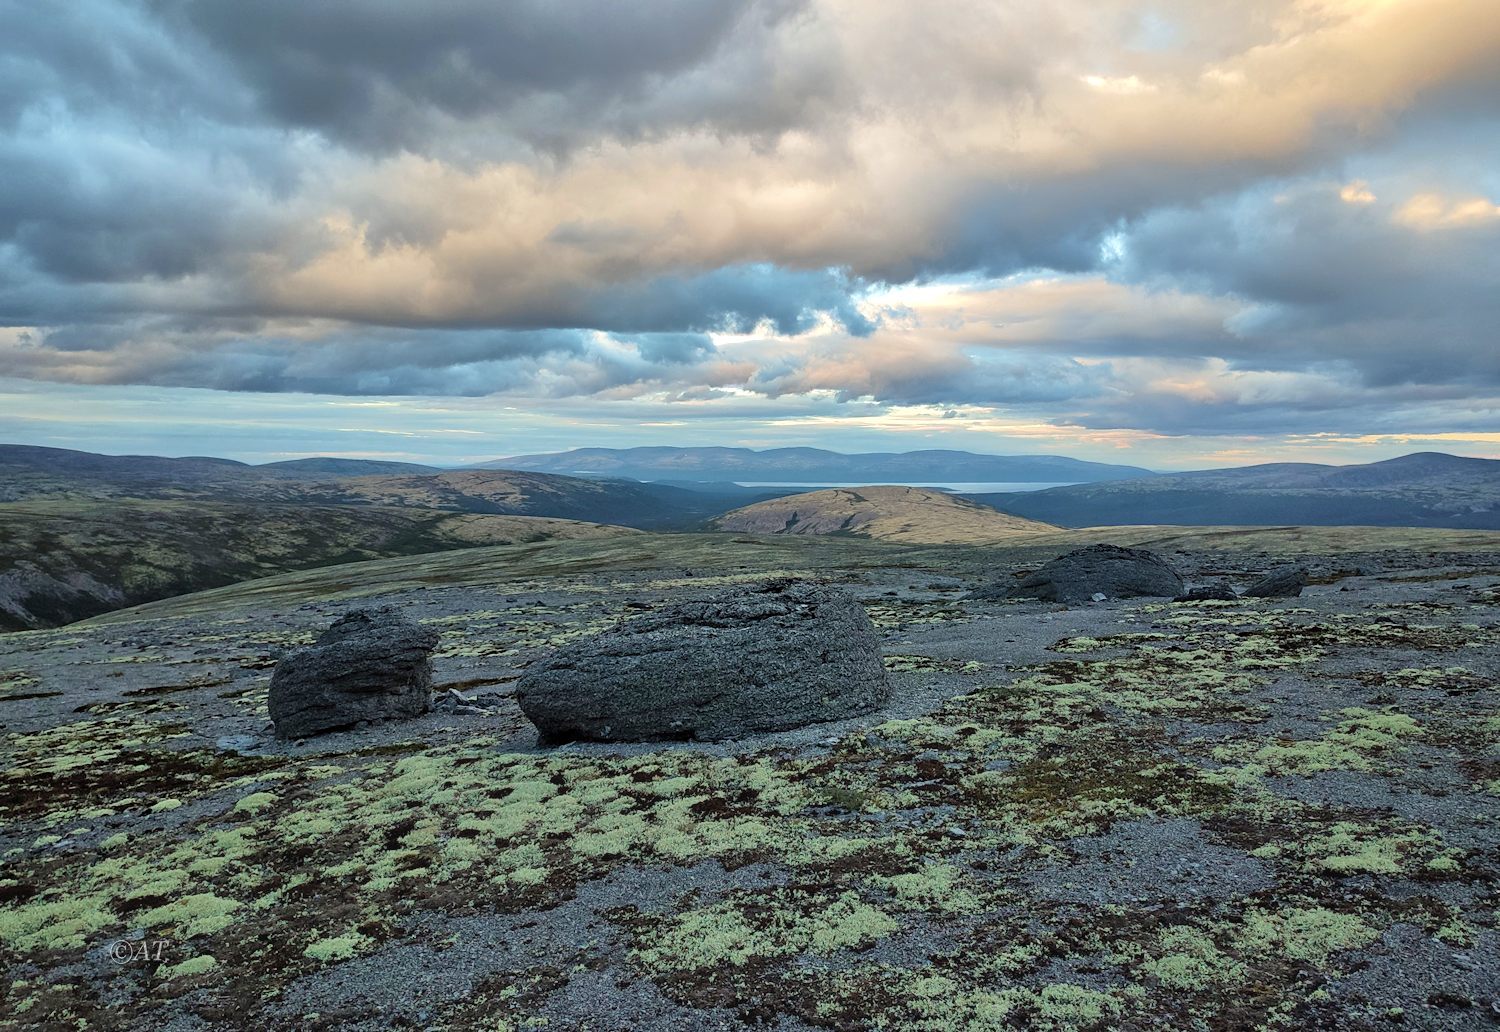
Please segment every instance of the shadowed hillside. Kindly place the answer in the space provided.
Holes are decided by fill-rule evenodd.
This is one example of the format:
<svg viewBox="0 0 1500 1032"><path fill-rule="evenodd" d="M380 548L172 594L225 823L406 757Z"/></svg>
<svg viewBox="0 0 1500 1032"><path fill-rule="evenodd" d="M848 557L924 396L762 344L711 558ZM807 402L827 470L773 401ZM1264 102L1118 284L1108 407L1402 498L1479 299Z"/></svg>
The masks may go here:
<svg viewBox="0 0 1500 1032"><path fill-rule="evenodd" d="M328 507L115 500L107 502L35 502L0 505L0 630L53 626L121 607L292 570L394 556L553 539L615 536L634 533L624 528L545 518L463 514L368 506Z"/></svg>
<svg viewBox="0 0 1500 1032"><path fill-rule="evenodd" d="M377 505L489 514L542 516L654 529L697 529L709 518L725 510L775 493L721 485L703 485L696 489L615 479L585 478L497 469L441 470L409 464L318 458L255 466L222 459L106 455L47 448L0 446L0 502L36 500L101 500L121 498L326 506Z"/></svg>
<svg viewBox="0 0 1500 1032"><path fill-rule="evenodd" d="M405 463L316 458L256 466L229 460L198 457L113 456L50 448L0 445L0 629L51 626L128 605L286 571L359 560L537 539L625 533L623 528L696 529L710 516L763 493L743 490L688 490L670 486L497 470L442 470Z"/></svg>
<svg viewBox="0 0 1500 1032"><path fill-rule="evenodd" d="M822 490L765 501L734 510L713 521L718 529L740 532L804 535L847 535L907 543L956 544L1006 540L1021 535L1055 532L1056 527L1000 512L988 506L936 490L897 486L877 486L854 489Z"/></svg>

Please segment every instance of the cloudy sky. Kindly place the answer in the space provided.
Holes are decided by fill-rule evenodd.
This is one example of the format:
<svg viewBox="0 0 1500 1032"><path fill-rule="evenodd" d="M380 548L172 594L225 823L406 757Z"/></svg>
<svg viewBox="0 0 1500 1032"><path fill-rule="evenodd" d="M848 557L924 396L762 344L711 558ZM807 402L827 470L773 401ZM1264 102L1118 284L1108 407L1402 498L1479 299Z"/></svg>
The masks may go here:
<svg viewBox="0 0 1500 1032"><path fill-rule="evenodd" d="M1427 448L1500 457L1500 22L1493 0L941 0L548 0L396 2L237 0L0 0L0 440L104 450L274 458L315 452L457 462L577 446L647 444L819 445L846 451L949 447L996 453L1050 452L1169 468L1279 460L1364 461Z"/></svg>

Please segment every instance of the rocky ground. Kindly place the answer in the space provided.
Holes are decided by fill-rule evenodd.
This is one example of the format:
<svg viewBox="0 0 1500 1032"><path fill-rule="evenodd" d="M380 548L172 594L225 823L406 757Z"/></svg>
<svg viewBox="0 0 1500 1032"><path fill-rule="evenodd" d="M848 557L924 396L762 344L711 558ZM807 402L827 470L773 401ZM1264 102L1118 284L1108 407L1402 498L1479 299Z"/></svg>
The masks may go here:
<svg viewBox="0 0 1500 1032"><path fill-rule="evenodd" d="M0 722L5 736L0 792L0 960L8 974L0 1027L203 1029L688 1029L1493 1028L1500 1006L1500 555L1379 550L1321 558L1302 599L1177 604L1145 599L1077 605L961 599L984 575L1036 557L1017 551L881 551L874 544L805 543L711 576L635 539L576 562L487 568L478 552L444 558L468 570L444 578L408 559L379 581L350 572L283 581L49 631L0 636ZM865 718L735 742L539 748L510 691L525 666L627 614L774 572L808 574L856 592L878 628L896 692L889 708ZM269 737L264 698L275 659L372 597L441 632L435 680L465 695L423 718L289 743ZM1291 554L1184 551L1169 556L1190 582L1248 578Z"/></svg>

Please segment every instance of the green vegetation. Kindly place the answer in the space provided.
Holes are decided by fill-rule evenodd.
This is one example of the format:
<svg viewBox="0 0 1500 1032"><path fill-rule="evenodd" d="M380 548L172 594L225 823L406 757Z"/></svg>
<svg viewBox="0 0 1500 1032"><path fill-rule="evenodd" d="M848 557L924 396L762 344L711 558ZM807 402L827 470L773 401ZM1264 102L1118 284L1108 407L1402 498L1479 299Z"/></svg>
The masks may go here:
<svg viewBox="0 0 1500 1032"><path fill-rule="evenodd" d="M0 582L0 630L52 626L125 606L289 571L389 557L498 545L621 536L635 533L622 528L528 516L488 515L369 505L327 506L123 499L108 501L31 501L0 504L0 575L23 560L29 565L23 593L10 592Z"/></svg>

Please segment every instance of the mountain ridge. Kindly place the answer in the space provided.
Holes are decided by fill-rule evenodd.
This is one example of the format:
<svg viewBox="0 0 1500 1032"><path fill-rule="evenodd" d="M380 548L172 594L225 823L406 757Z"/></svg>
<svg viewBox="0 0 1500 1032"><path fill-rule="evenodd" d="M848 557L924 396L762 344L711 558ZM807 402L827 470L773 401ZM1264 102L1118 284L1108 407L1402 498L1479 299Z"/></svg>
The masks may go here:
<svg viewBox="0 0 1500 1032"><path fill-rule="evenodd" d="M1343 465L1273 463L1159 475L1153 478L1066 486L1033 492L968 495L1024 516L1072 527L1126 524L1210 525L1360 525L1500 529L1500 460L1420 451L1371 463Z"/></svg>
<svg viewBox="0 0 1500 1032"><path fill-rule="evenodd" d="M807 447L756 450L721 447L684 448L653 446L621 449L590 448L512 456L477 464L476 468L501 468L569 475L623 476L643 480L665 479L718 481L769 480L813 484L857 481L876 484L919 475L924 481L1075 482L1154 476L1153 472L1142 467L1091 462L1064 456L1040 455L991 455L946 449L931 449L906 452L842 453Z"/></svg>

